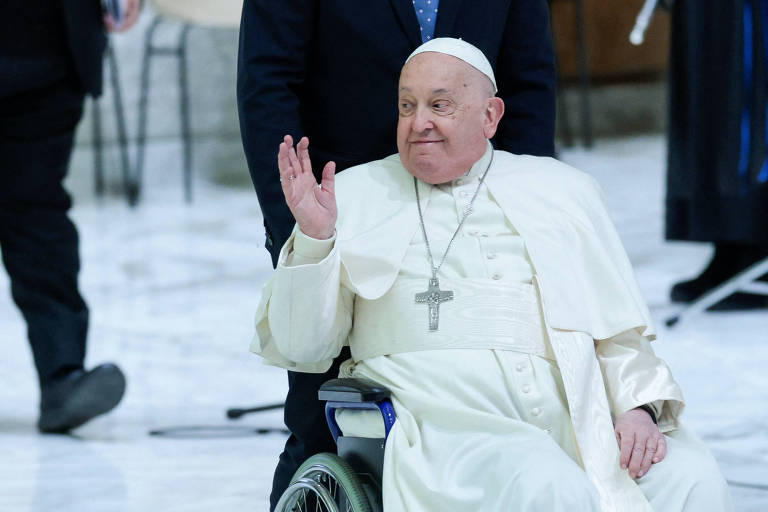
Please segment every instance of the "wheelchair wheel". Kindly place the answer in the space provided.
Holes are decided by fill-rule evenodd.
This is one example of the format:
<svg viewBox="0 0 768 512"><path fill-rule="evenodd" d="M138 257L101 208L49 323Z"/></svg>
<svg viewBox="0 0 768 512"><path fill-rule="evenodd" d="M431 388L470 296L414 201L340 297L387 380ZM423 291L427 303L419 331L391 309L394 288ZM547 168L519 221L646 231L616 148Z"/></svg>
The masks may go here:
<svg viewBox="0 0 768 512"><path fill-rule="evenodd" d="M300 467L292 479L290 485L278 502L275 512L303 512L307 511L328 512L371 512L371 508L359 479L347 462L335 454L321 453L311 457Z"/></svg>

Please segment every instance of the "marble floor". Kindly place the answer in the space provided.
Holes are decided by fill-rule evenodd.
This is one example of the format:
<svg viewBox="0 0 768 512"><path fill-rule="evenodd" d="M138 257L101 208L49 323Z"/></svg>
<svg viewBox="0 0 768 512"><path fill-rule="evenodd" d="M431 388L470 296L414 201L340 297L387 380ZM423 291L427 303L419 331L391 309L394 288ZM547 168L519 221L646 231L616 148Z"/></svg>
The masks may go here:
<svg viewBox="0 0 768 512"><path fill-rule="evenodd" d="M273 467L284 440L279 410L230 422L223 414L226 407L280 401L286 390L284 372L263 365L247 351L260 290L271 270L264 248L259 208L251 188L227 188L197 177L193 206L183 205L178 175L152 171L141 207L131 211L118 196L95 201L86 187L74 185L76 205L72 212L81 234L83 268L80 284L92 310L88 364L116 360L128 375L128 391L119 409L82 427L69 436L38 435L35 429L38 393L23 323L7 292L0 293L0 330L3 334L4 359L0 364L0 511L86 512L97 511L207 511L266 510ZM594 150L564 150L560 158L594 175L602 184L619 231L635 267L636 274L661 331L654 348L669 362L688 399L685 421L707 441L731 484L737 511L768 511L768 313L708 313L668 331L662 321L677 310L667 300L668 289L675 280L696 274L708 259L709 249L701 245L663 242L664 142L658 136L598 141ZM176 426L201 426L202 431L177 431L175 436L149 436L149 431ZM85 148L76 153L73 174L90 172ZM254 435L258 428L276 429L266 434ZM0 288L7 289L7 278L2 274Z"/></svg>

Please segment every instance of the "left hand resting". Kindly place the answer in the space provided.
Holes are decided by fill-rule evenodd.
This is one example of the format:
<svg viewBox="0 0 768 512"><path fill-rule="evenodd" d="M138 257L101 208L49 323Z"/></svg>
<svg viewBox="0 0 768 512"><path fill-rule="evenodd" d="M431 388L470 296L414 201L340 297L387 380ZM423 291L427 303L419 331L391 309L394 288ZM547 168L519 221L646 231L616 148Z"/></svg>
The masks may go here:
<svg viewBox="0 0 768 512"><path fill-rule="evenodd" d="M615 431L620 447L620 464L622 469L628 469L631 478L639 478L646 474L652 463L657 463L664 459L667 452L667 447L665 437L660 431L647 412L641 409L632 409L620 415L616 420Z"/></svg>

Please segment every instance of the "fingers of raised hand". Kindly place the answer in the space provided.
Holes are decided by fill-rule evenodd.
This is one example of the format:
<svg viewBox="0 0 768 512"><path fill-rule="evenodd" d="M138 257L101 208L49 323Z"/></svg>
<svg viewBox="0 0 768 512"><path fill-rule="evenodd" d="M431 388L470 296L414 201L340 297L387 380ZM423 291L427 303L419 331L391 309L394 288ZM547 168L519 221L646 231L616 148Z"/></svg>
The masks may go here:
<svg viewBox="0 0 768 512"><path fill-rule="evenodd" d="M323 169L322 173L321 184L321 189L333 195L335 192L335 171L336 167L335 162L332 161L327 163Z"/></svg>
<svg viewBox="0 0 768 512"><path fill-rule="evenodd" d="M288 160L290 164L292 173L290 174L296 178L302 174L302 169L295 149L292 144L292 140L290 136L286 136L285 142L288 147Z"/></svg>
<svg viewBox="0 0 768 512"><path fill-rule="evenodd" d="M307 137L302 137L302 138L297 145L297 151L299 163L301 167L301 171L304 172L312 173L312 167L309 155L308 146L309 148L309 141Z"/></svg>
<svg viewBox="0 0 768 512"><path fill-rule="evenodd" d="M302 175L301 167L298 160L291 136L285 135L283 143L279 144L278 161L278 165L280 176L280 180L285 191L287 186L292 184L298 177Z"/></svg>
<svg viewBox="0 0 768 512"><path fill-rule="evenodd" d="M291 170L291 166L289 156L289 147L284 143L279 144L278 161L278 166L280 177L280 181L283 182L285 178L289 175Z"/></svg>

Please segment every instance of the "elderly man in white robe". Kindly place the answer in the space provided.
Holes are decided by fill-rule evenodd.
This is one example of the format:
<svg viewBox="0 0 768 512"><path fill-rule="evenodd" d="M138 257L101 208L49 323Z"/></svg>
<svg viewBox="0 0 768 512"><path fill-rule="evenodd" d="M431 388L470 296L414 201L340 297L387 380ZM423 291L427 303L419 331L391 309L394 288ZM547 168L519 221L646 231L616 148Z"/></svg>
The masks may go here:
<svg viewBox="0 0 768 512"><path fill-rule="evenodd" d="M627 259L594 179L555 160L494 151L489 142L504 111L490 64L478 49L458 39L436 39L418 48L403 65L399 87L398 154L347 170L336 179L332 161L325 166L319 186L312 172L306 137L295 146L288 135L277 153L283 191L297 224L262 295L252 350L273 364L295 371L324 372L346 344L353 358L342 366L342 376L365 377L390 388L397 418L386 443L383 484L384 509L388 511L731 511L728 488L708 450L678 423L684 399L668 368L649 347L655 331Z"/></svg>

